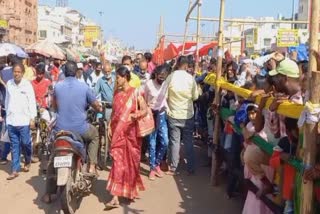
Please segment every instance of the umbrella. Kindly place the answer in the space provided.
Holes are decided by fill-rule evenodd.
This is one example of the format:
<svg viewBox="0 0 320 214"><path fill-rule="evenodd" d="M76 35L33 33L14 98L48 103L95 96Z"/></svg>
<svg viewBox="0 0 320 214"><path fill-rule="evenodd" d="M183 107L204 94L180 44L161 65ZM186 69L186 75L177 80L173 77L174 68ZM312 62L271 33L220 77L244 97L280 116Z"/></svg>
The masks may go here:
<svg viewBox="0 0 320 214"><path fill-rule="evenodd" d="M75 62L78 62L76 63L80 62L80 54L75 50L71 48L67 48L60 45L58 45L64 52L67 60Z"/></svg>
<svg viewBox="0 0 320 214"><path fill-rule="evenodd" d="M44 41L39 41L27 47L26 50L29 53L33 53L42 55L46 57L51 57L56 59L65 60L66 58L64 51L58 46L48 40L42 40Z"/></svg>
<svg viewBox="0 0 320 214"><path fill-rule="evenodd" d="M17 56L21 58L28 58L28 54L20 47L14 44L8 43L0 43L0 57L8 56L8 55L12 54Z"/></svg>
<svg viewBox="0 0 320 214"><path fill-rule="evenodd" d="M70 60L78 63L78 62L82 61L81 60L80 54L76 51L72 49L67 48L66 51L67 56L67 60Z"/></svg>

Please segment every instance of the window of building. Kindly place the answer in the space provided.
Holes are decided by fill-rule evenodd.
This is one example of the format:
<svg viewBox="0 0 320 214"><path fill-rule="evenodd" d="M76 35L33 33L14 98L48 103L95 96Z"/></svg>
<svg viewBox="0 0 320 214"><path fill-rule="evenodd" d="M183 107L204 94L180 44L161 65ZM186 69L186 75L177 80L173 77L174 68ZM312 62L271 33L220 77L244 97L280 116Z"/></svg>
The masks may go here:
<svg viewBox="0 0 320 214"><path fill-rule="evenodd" d="M39 35L40 33L39 37L40 35L40 38L47 38L47 31L45 30L40 30Z"/></svg>
<svg viewBox="0 0 320 214"><path fill-rule="evenodd" d="M270 47L271 45L271 39L269 38L265 38L264 41L264 46L266 47Z"/></svg>

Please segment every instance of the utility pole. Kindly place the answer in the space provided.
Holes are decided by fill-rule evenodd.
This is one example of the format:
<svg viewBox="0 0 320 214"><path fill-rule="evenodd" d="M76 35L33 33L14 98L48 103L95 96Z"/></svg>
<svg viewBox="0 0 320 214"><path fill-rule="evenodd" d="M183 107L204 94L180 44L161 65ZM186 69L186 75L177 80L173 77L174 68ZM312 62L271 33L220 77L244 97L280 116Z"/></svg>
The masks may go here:
<svg viewBox="0 0 320 214"><path fill-rule="evenodd" d="M223 32L224 26L225 4L225 0L220 0L220 11L219 24L218 39L217 60L217 65L215 91L215 95L214 104L219 107L220 101L220 90L219 81L221 77L222 69L222 62L224 49L223 48ZM217 185L218 181L217 182L218 170L218 161L219 153L218 155L219 150L218 148L219 144L219 140L220 136L219 137L220 129L220 117L219 112L215 115L214 134L214 149L212 157L211 179L211 184L213 185Z"/></svg>
<svg viewBox="0 0 320 214"><path fill-rule="evenodd" d="M313 51L318 52L318 43L319 21L319 0L311 0L312 7L311 8L311 19L309 45L309 63L308 78L310 95L310 99L311 103L316 104L320 104L320 96L319 92L320 88L320 71L317 71L317 63L316 56L314 56ZM304 128L304 158L303 156L304 165L309 166L314 166L316 158L317 150L317 132L318 128L317 123L305 123ZM301 196L302 203L300 211L301 214L310 214L314 213L313 211L314 193L314 184L313 180L308 182L303 182L302 185Z"/></svg>

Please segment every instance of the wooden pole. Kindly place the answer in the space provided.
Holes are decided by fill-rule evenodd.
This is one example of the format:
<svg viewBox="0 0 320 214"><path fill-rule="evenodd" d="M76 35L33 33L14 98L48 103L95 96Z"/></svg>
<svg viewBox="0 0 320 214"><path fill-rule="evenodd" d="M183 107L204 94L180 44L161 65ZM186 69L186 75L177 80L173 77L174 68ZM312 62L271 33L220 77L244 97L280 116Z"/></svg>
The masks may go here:
<svg viewBox="0 0 320 214"><path fill-rule="evenodd" d="M183 41L183 46L182 50L181 55L183 55L185 51L185 46L187 37L188 29L188 19L186 19L185 28L184 36ZM192 0L190 0L189 3L188 11L190 11L190 10L192 6Z"/></svg>
<svg viewBox="0 0 320 214"><path fill-rule="evenodd" d="M199 51L200 39L200 35L201 31L200 33L201 25L200 27L201 22L200 17L201 19L201 5L202 5L201 1L198 2L197 15L197 29L196 46L195 56L196 60L196 66L195 70L198 71L199 67Z"/></svg>
<svg viewBox="0 0 320 214"><path fill-rule="evenodd" d="M248 23L254 24L258 24L273 23L294 24L308 24L308 20L304 21L294 20L296 21L288 20L263 20L249 19L231 18L233 19L228 18L224 19L224 22L244 23L250 24ZM201 21L218 22L219 22L219 18L215 18L203 17L202 16ZM190 20L197 20L197 17L190 17Z"/></svg>
<svg viewBox="0 0 320 214"><path fill-rule="evenodd" d="M217 84L221 76L222 70L222 62L224 49L223 48L223 34L224 24L225 4L225 0L221 0L220 7L220 13L219 26L218 39L217 60L216 82L215 91L215 95L214 104L218 106L219 106L220 102L220 89L219 84ZM220 118L219 113L215 115L214 134L214 145L215 149L213 152L212 158L211 179L211 184L216 186L218 184L217 179L218 165L217 167L219 160L219 150L220 126Z"/></svg>
<svg viewBox="0 0 320 214"><path fill-rule="evenodd" d="M319 94L320 86L320 71L317 71L317 62L316 57L312 52L313 50L318 51L318 43L319 21L319 0L311 0L312 5L311 14L310 36L309 41L309 75L308 75L310 95L310 101L315 104L320 103L320 92ZM305 124L304 131L304 163L307 167L315 164L316 155L317 151L316 144L317 140L317 124ZM314 213L313 211L314 193L313 195L314 183L312 182L303 182L301 194L302 198L301 197L302 204L300 212L302 214L310 214Z"/></svg>

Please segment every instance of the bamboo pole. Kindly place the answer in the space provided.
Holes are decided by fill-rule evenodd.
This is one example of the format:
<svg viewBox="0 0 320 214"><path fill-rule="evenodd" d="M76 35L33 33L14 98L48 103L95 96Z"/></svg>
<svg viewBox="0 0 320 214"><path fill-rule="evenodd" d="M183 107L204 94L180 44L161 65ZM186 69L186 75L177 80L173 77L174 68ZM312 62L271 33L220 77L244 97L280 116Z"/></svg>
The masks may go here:
<svg viewBox="0 0 320 214"><path fill-rule="evenodd" d="M224 24L225 4L225 0L221 0L220 3L220 14L219 23L218 42L217 65L216 80L215 93L215 97L214 104L218 106L219 106L220 102L220 88L218 82L221 76L222 71L222 67L223 47L223 32ZM211 184L216 186L218 184L217 177L219 157L219 151L218 146L219 148L220 128L220 118L219 113L215 115L214 134L214 142L215 151L213 151L212 159L211 176Z"/></svg>
<svg viewBox="0 0 320 214"><path fill-rule="evenodd" d="M169 33L171 34L167 33L169 34L163 34L167 37L184 37L184 35L182 34L177 34ZM213 40L215 37L211 36L201 36L199 37L203 39L204 38L205 38ZM188 34L190 35L186 35L186 38L192 37L196 37L196 34Z"/></svg>
<svg viewBox="0 0 320 214"><path fill-rule="evenodd" d="M320 103L320 92L319 94L320 86L320 71L317 71L317 63L316 56L311 52L314 50L318 51L318 43L319 21L319 0L311 0L312 5L311 14L310 36L309 41L309 73L308 78L309 82L310 100L311 102L316 104ZM316 146L317 138L317 124L305 124L304 133L304 155L303 159L306 166L314 166L315 162L317 150ZM312 182L303 182L302 187L302 205L299 213L306 214L313 214L313 205L314 193L313 195L314 183Z"/></svg>
<svg viewBox="0 0 320 214"><path fill-rule="evenodd" d="M201 6L202 4L201 0L198 2L197 15L197 29L196 46L195 56L196 60L196 66L195 70L198 71L199 67L199 57L200 35L201 34L200 30L201 26L200 27L201 22L200 17L201 19Z"/></svg>
<svg viewBox="0 0 320 214"><path fill-rule="evenodd" d="M228 19L224 19L224 22L228 22L243 23L261 24L270 23L275 23L292 24L308 24L308 20L304 21L294 20L296 21L288 20L264 20L246 19L238 19L240 18L234 19L235 18L231 19L230 18ZM203 17L202 16L201 21L218 22L219 20L219 18L215 18ZM190 20L197 20L197 17L190 17Z"/></svg>
<svg viewBox="0 0 320 214"><path fill-rule="evenodd" d="M184 37L183 40L183 46L182 50L181 55L183 55L185 51L185 47L188 31L188 19L186 19L185 27L185 31L183 37ZM192 6L192 0L190 0L189 3L188 11L190 11L190 10Z"/></svg>

